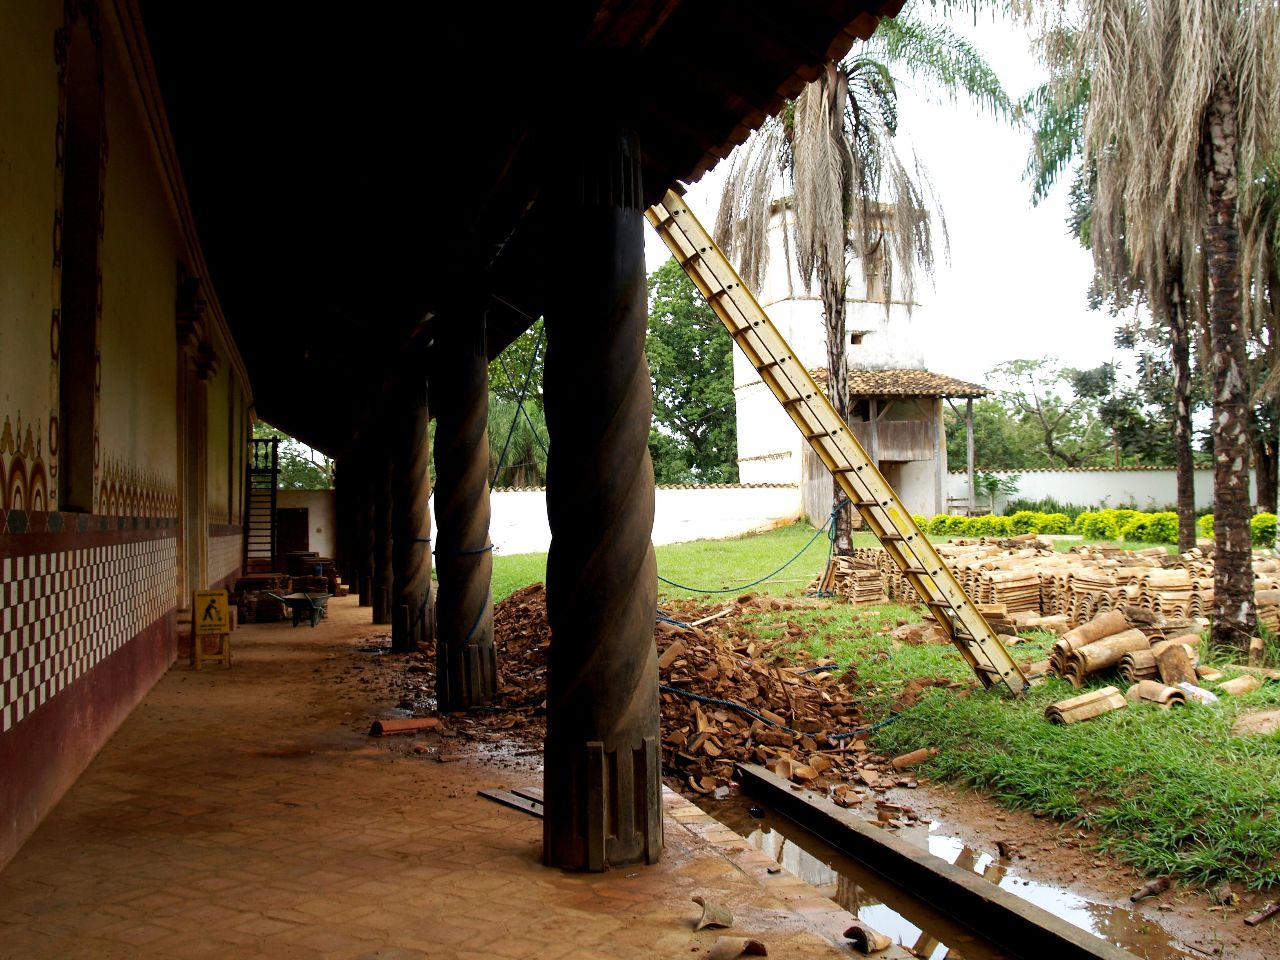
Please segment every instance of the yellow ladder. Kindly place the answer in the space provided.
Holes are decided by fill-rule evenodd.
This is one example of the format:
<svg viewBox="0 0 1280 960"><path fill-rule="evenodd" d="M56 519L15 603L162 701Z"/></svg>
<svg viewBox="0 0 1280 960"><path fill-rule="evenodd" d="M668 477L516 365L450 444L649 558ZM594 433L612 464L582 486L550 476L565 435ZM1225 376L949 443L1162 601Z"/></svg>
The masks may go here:
<svg viewBox="0 0 1280 960"><path fill-rule="evenodd" d="M1003 683L1017 696L1028 687L1024 674L879 471L722 252L679 195L669 190L661 202L648 210L645 215L806 439L835 477L844 492L985 686Z"/></svg>

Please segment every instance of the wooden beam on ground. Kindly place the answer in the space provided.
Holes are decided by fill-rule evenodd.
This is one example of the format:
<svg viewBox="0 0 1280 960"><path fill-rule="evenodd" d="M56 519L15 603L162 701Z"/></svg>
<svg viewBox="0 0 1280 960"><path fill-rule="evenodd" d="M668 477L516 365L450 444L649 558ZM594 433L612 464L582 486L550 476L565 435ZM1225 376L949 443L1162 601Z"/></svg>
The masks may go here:
<svg viewBox="0 0 1280 960"><path fill-rule="evenodd" d="M854 858L934 908L1016 958L1067 960L1135 960L1133 955L1000 888L975 873L960 868L864 821L856 812L841 808L820 794L796 786L756 764L738 764L739 776L745 790L822 838L827 843Z"/></svg>

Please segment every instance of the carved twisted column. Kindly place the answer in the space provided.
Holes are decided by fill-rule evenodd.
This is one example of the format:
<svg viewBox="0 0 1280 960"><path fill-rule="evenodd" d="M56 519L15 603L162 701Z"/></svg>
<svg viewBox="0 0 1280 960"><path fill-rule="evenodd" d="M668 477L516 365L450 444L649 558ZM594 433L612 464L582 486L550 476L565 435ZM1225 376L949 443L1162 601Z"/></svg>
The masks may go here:
<svg viewBox="0 0 1280 960"><path fill-rule="evenodd" d="M375 473L371 466L376 463L376 451L369 449L370 445L362 442L359 448L361 461L356 511L358 526L356 542L356 583L359 594L359 606L369 607L373 606L376 538L376 490L374 481Z"/></svg>
<svg viewBox="0 0 1280 960"><path fill-rule="evenodd" d="M384 448L371 458L371 488L373 504L373 519L374 545L371 598L372 604L372 623L382 625L392 623L391 607L393 576L392 533L392 468L391 459Z"/></svg>
<svg viewBox="0 0 1280 960"><path fill-rule="evenodd" d="M546 413L551 438L547 506L552 538L547 570L548 614L553 637L549 658L545 775L544 859L547 865L596 870L627 863L657 861L662 846L657 673L654 627L656 572L651 537L654 509L654 479L647 446L653 404L645 352L646 291L639 147L633 133L610 131L590 134L560 154L579 166L556 176L563 185L556 212L563 234L548 246L559 254L572 249L579 284L547 314Z"/></svg>
<svg viewBox="0 0 1280 960"><path fill-rule="evenodd" d="M374 603L374 549L375 545L374 526L374 466L376 453L364 439L355 446L359 472L352 479L357 491L352 494L352 515L357 529L352 537L352 549L355 556L352 560L352 587L360 596L360 607L372 607Z"/></svg>
<svg viewBox="0 0 1280 960"><path fill-rule="evenodd" d="M488 398L488 361L483 323L475 323L442 342L431 390L439 392L435 441L437 550L437 699L442 712L462 709L491 700L497 686L491 583L493 547L489 539L490 505L489 493Z"/></svg>
<svg viewBox="0 0 1280 960"><path fill-rule="evenodd" d="M425 375L413 378L398 400L394 414L393 464L394 468L392 509L393 550L392 651L397 652L415 652L419 643L428 643L432 639L431 592L431 526L429 509L430 485L430 447L428 437L427 385Z"/></svg>

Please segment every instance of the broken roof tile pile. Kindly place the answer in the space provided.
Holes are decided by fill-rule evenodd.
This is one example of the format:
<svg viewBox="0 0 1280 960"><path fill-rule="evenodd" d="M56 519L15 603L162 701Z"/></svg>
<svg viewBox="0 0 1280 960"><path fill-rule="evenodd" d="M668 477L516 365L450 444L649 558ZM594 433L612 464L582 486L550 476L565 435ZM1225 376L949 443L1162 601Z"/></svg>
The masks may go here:
<svg viewBox="0 0 1280 960"><path fill-rule="evenodd" d="M863 723L856 675L828 660L793 661L778 648L803 636L806 628L789 619L780 638L761 637L752 621L756 615L827 607L830 602L746 594L712 609L692 600L673 602L669 620L655 624L661 686L662 758L668 782L688 793L710 794L726 790L736 760L760 763L796 783L833 786L835 801L849 807L885 789L916 784L906 763L872 753L863 735L852 735ZM499 693L488 710L448 716L448 724L461 735L486 740L514 740L537 749L545 734L546 656L551 640L544 585L538 582L514 593L495 606L495 635L500 673ZM930 686L958 686L945 678L924 678L908 681L892 709L904 709ZM431 655L425 655L411 670L430 673Z"/></svg>

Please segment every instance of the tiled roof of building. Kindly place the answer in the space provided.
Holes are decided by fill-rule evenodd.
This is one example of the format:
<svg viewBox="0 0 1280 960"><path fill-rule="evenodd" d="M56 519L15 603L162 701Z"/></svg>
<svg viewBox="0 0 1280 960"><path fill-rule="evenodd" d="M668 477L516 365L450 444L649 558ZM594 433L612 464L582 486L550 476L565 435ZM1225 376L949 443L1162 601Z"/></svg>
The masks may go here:
<svg viewBox="0 0 1280 960"><path fill-rule="evenodd" d="M990 391L986 387L922 369L851 369L848 374L850 395L854 397L980 397L988 395ZM824 367L810 371L820 387L827 384L827 371Z"/></svg>

